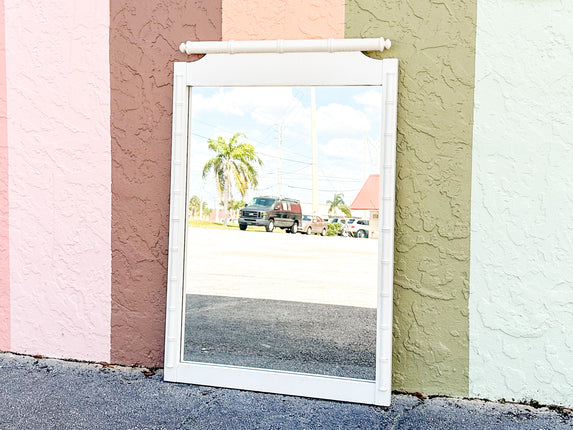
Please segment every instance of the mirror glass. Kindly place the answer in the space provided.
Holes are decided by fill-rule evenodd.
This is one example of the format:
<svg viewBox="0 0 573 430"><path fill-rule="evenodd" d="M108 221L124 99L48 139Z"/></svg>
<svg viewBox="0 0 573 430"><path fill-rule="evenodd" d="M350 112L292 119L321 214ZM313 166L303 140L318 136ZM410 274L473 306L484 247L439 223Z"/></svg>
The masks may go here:
<svg viewBox="0 0 573 430"><path fill-rule="evenodd" d="M185 252L185 284L183 350L183 361L220 364L371 380L375 380L378 232L378 176L380 169L381 87L347 86L343 87L192 87L189 139L188 210Z"/></svg>

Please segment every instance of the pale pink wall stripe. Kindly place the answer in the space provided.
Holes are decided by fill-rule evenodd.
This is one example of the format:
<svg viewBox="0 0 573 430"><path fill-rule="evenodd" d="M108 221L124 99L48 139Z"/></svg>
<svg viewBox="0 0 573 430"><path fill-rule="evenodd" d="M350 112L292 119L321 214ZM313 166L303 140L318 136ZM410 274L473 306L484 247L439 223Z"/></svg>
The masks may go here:
<svg viewBox="0 0 573 430"><path fill-rule="evenodd" d="M6 24L6 63L9 137L10 244L11 296L11 350L19 352L91 360L110 360L111 274L111 183L109 44L109 2L67 0L44 2L29 0L4 0Z"/></svg>
<svg viewBox="0 0 573 430"><path fill-rule="evenodd" d="M9 229L8 218L9 214L8 187L8 157L7 134L7 123L6 119L7 113L6 93L5 32L4 5L4 0L0 0L0 350L10 350L10 284L9 280L10 276L9 265Z"/></svg>
<svg viewBox="0 0 573 430"><path fill-rule="evenodd" d="M344 38L345 14L345 0L299 0L295 2L280 0L223 0L223 30L222 34L223 40L283 39Z"/></svg>

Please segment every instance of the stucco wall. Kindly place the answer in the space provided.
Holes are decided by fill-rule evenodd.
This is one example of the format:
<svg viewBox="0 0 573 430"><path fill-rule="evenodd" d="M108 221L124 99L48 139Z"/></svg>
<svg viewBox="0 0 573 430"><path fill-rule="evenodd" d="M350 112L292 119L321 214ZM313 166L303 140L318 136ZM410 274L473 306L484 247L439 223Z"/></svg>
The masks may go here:
<svg viewBox="0 0 573 430"><path fill-rule="evenodd" d="M109 360L110 288L110 173L108 36L109 8L106 2L80 2L69 0L51 3L28 0L5 0L6 34L6 54L9 158L10 230L11 350L19 352L92 360Z"/></svg>
<svg viewBox="0 0 573 430"><path fill-rule="evenodd" d="M480 0L478 10L474 143L473 156L470 327L470 395L480 397L525 400L532 398L542 402L573 406L573 217L573 118L571 111L573 104L573 8L567 0L550 0L542 2L500 2L492 0Z"/></svg>
<svg viewBox="0 0 573 430"><path fill-rule="evenodd" d="M246 2L242 0L223 0L223 40L295 39L332 38L344 38L344 0L301 0L294 2L290 2L282 0L250 0Z"/></svg>
<svg viewBox="0 0 573 430"><path fill-rule="evenodd" d="M408 2L365 0L348 0L346 7L346 37L384 37L392 39L392 49L382 55L399 58L400 64L398 119L394 313L393 390L422 391L433 394L468 395L468 330L470 191L476 7L476 0L469 0L445 3L428 0Z"/></svg>
<svg viewBox="0 0 573 430"><path fill-rule="evenodd" d="M10 285L9 280L10 276L9 267L9 214L8 191L8 159L6 90L5 37L4 0L0 0L0 350L9 350L10 346Z"/></svg>
<svg viewBox="0 0 573 430"><path fill-rule="evenodd" d="M53 5L25 0L0 0L0 349L87 360L162 365L165 307L171 142L172 62L196 60L177 52L177 43L188 40L355 37L387 37L393 41L393 49L381 55L400 59L397 179L394 363L394 390L536 401L573 406L573 281L573 175L573 118L570 113L573 102L573 9L566 0L537 2L473 0L446 3L429 0L410 2L363 0L306 0L300 2L220 0L113 1L105 3L63 1ZM471 266L470 261L470 201L472 221Z"/></svg>
<svg viewBox="0 0 573 430"><path fill-rule="evenodd" d="M142 1L112 0L110 37L112 170L112 299L111 358L113 362L159 366L163 365L167 271L167 261L169 214L172 94L173 61L189 61L194 59L178 52L179 43L188 40L221 40L221 0L199 0L192 2L181 0L146 0Z"/></svg>

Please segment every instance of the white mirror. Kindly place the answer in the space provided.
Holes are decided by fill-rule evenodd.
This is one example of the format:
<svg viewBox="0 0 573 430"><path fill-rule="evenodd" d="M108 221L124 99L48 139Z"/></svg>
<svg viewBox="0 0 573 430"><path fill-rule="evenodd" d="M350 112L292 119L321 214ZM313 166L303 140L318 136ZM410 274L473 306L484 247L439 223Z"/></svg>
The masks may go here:
<svg viewBox="0 0 573 430"><path fill-rule="evenodd" d="M210 55L195 63L176 63L175 75L170 245L165 375L166 380L377 404L390 404L392 280L397 62L393 60L373 60L360 53L300 54L262 54ZM302 64L308 65L308 70L297 69Z"/></svg>

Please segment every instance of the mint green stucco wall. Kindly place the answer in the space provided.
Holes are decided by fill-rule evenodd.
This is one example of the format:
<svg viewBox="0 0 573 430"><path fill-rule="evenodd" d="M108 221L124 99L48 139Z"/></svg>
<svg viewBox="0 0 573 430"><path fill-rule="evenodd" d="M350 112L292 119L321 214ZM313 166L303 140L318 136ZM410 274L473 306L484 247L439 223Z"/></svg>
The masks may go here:
<svg viewBox="0 0 573 430"><path fill-rule="evenodd" d="M547 404L573 405L573 114L573 4L568 0L550 0L539 2L480 0L478 7L475 107L475 125L473 155L470 324L470 395L495 399L535 400Z"/></svg>

